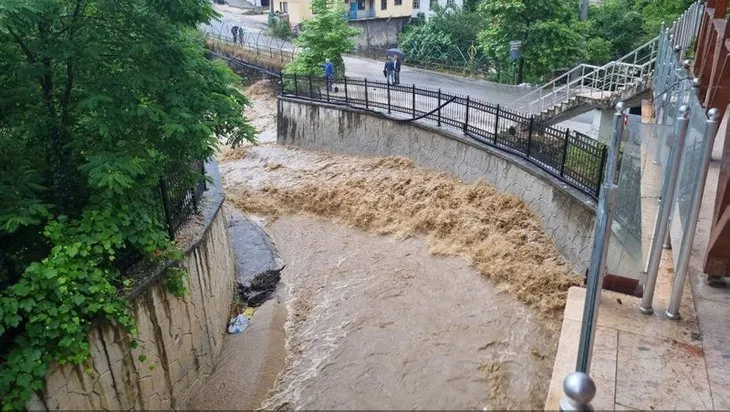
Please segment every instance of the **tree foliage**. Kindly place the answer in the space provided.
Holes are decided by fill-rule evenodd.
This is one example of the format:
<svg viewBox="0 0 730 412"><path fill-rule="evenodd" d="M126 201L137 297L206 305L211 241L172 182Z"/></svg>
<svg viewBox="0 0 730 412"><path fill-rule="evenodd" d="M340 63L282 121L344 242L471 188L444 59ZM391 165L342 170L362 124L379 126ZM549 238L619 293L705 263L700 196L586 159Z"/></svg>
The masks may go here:
<svg viewBox="0 0 730 412"><path fill-rule="evenodd" d="M0 317L0 400L4 409L22 409L32 393L41 390L50 362L81 364L89 355L87 336L92 319L103 316L134 332L134 324L122 295L124 283L116 264L120 251L132 249L162 259L181 257L172 244L168 241L161 220L156 189L161 176L175 170L189 180L195 178L189 162L211 156L217 146L217 135L226 136L233 145L252 139L254 130L240 113L248 101L231 85L235 78L224 65L207 60L196 26L215 15L208 0L16 0L0 2L0 157Z"/></svg>
<svg viewBox="0 0 730 412"><path fill-rule="evenodd" d="M344 62L341 54L352 51L355 45L354 38L360 31L350 27L347 23L345 10L342 2L335 0L312 0L312 6L313 18L303 22L303 30L295 42L301 49L294 60L285 68L288 73L323 74L322 66L328 57L335 66L337 75L344 75Z"/></svg>
<svg viewBox="0 0 730 412"><path fill-rule="evenodd" d="M487 56L493 61L502 81L509 79L510 67L514 67L516 82L520 83L524 80L537 81L557 68L570 67L583 58L581 31L576 30L577 20L577 8L572 0L483 0L477 8L485 20L485 29L480 32L479 37L480 44ZM509 56L510 41L521 41L521 58L514 64L508 60Z"/></svg>
<svg viewBox="0 0 730 412"><path fill-rule="evenodd" d="M405 26L403 32L399 38L399 46L405 53L410 61L423 64L437 63L459 67L463 66L469 60L468 51L471 45L476 43L478 34L484 28L483 19L479 14L461 9L456 6L451 5L441 8L437 8L433 16L429 20Z"/></svg>

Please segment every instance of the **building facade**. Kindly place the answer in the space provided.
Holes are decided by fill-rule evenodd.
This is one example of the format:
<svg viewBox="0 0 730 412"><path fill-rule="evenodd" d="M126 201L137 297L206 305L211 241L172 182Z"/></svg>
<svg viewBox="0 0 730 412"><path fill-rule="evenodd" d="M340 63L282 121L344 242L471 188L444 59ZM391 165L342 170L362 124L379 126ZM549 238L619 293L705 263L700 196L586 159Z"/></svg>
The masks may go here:
<svg viewBox="0 0 730 412"><path fill-rule="evenodd" d="M351 26L361 29L361 33L356 40L357 48L383 48L396 44L398 34L402 30L402 26L413 16L413 0L345 0L345 6L346 16ZM297 33L301 28L301 24L306 20L312 18L311 0L290 0L286 1L275 1L273 5L274 11L287 15L290 27Z"/></svg>
<svg viewBox="0 0 730 412"><path fill-rule="evenodd" d="M449 6L463 7L463 0L411 0L413 9L412 16L415 17L419 14L423 14L427 18L432 16L434 14L437 7L443 8Z"/></svg>

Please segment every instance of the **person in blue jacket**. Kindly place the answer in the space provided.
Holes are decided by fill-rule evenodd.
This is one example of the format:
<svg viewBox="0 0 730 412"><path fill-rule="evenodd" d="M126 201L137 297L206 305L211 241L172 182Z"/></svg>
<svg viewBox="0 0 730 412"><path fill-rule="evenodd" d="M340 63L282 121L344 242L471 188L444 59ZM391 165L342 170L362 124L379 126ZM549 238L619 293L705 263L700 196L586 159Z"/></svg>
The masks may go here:
<svg viewBox="0 0 730 412"><path fill-rule="evenodd" d="M326 80L327 90L330 91L332 90L332 85L335 71L334 66L330 59L326 59L324 67L324 72Z"/></svg>

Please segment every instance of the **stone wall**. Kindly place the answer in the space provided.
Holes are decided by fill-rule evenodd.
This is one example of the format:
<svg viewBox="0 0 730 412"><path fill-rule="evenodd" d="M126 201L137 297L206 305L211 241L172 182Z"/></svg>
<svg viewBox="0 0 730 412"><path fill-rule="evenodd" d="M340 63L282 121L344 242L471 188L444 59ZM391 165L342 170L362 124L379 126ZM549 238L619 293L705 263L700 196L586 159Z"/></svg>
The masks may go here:
<svg viewBox="0 0 730 412"><path fill-rule="evenodd" d="M223 199L215 165L207 165L207 172L219 183L210 187L203 200L203 225L190 231L197 234L186 251L183 266L191 274L186 282L188 293L184 298L176 298L167 291L162 280L162 268L156 268L130 298L138 329L137 348L130 348L130 338L123 329L101 320L90 333L91 357L87 364L76 367L54 365L47 377L43 400L33 399L28 409L58 409L71 410L88 409L139 410L162 409L184 409L191 390L210 374L221 350L234 290L234 261L225 218L221 210Z"/></svg>
<svg viewBox="0 0 730 412"><path fill-rule="evenodd" d="M370 48L387 48L397 44L397 38L403 27L409 20L410 16L405 17L382 18L359 20L354 20L349 22L349 26L362 30L360 34L356 37L356 49L361 50L366 50Z"/></svg>
<svg viewBox="0 0 730 412"><path fill-rule="evenodd" d="M544 230L550 235L563 255L573 264L575 270L581 273L586 269L590 258L595 212L595 204L593 200L556 179L542 170L520 158L479 143L462 135L453 133L446 130L417 123L399 123L384 118L378 114L355 109L301 101L287 98L280 98L278 105L278 143L306 148L363 156L401 156L410 158L423 167L452 173L467 183L482 179L498 189L518 196L532 207L542 218Z"/></svg>

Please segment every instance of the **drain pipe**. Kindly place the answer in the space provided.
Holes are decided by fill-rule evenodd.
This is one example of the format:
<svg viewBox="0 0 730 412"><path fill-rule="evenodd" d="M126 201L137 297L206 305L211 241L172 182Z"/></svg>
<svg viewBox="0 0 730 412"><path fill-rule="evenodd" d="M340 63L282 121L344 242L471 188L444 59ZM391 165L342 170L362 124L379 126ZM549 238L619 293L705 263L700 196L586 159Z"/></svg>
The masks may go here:
<svg viewBox="0 0 730 412"><path fill-rule="evenodd" d="M693 177L692 181L695 182L694 190L692 194L692 202L688 217L689 221L684 229L678 256L677 261L677 268L670 301L666 312L666 316L671 319L676 320L680 319L679 309L685 280L687 274L692 245L694 240L700 209L713 148L715 135L718 129L719 110L713 108L708 111L708 118L705 131L703 138L704 150L701 166Z"/></svg>
<svg viewBox="0 0 730 412"><path fill-rule="evenodd" d="M676 122L674 136L675 140L670 155L664 178L657 218L655 224L646 274L647 276L639 311L645 314L653 314L652 302L662 253L663 243L667 242L668 224L674 199L674 195L689 121L689 108L686 104L679 108L679 116Z"/></svg>
<svg viewBox="0 0 730 412"><path fill-rule="evenodd" d="M623 131L623 111L625 105L621 102L616 105L613 124L613 132L608 151L606 170L599 198L593 242L593 247L588 276L576 367L576 371L565 378L564 383L564 391L565 395L560 402L560 410L564 411L585 410L592 410L590 403L596 393L596 387L589 375L593 345L597 323L603 279L605 275L605 264L608 250L616 198L616 192L615 177L620 141Z"/></svg>

